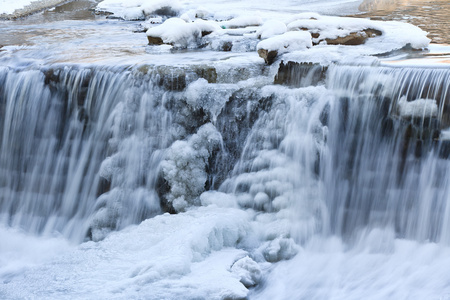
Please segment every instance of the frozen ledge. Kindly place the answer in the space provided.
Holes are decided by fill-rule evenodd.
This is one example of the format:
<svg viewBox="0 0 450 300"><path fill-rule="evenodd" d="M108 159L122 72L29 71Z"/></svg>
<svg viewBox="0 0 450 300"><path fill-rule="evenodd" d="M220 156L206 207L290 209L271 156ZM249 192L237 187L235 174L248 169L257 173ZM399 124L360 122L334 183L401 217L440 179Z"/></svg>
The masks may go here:
<svg viewBox="0 0 450 300"><path fill-rule="evenodd" d="M31 1L33 0L25 1L17 1L13 3L13 1L3 0L0 3L2 7L0 10L0 19L15 19L23 17L46 9L66 3L73 1L71 0L47 0Z"/></svg>

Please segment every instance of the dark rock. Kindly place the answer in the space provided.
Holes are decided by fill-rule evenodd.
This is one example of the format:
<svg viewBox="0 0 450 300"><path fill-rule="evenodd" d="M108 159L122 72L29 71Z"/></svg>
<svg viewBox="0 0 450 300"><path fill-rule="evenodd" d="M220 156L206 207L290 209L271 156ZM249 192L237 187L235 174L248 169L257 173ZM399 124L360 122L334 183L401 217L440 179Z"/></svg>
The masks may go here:
<svg viewBox="0 0 450 300"><path fill-rule="evenodd" d="M212 33L212 31L202 31L201 34L202 37L206 36Z"/></svg>
<svg viewBox="0 0 450 300"><path fill-rule="evenodd" d="M161 16L173 17L177 16L177 11L173 10L172 7L168 6L164 7L162 7L152 12L152 14L158 15Z"/></svg>
<svg viewBox="0 0 450 300"><path fill-rule="evenodd" d="M232 42L228 41L224 42L221 46L221 50L224 51L231 51L233 46Z"/></svg>
<svg viewBox="0 0 450 300"><path fill-rule="evenodd" d="M270 65L273 63L278 54L278 51L274 50L270 51L265 49L259 49L258 52L259 56L264 59L265 62Z"/></svg>
<svg viewBox="0 0 450 300"><path fill-rule="evenodd" d="M164 41L159 37L147 36L149 43L147 44L152 45L160 45L164 44Z"/></svg>
<svg viewBox="0 0 450 300"><path fill-rule="evenodd" d="M203 68L199 68L195 70L195 72L198 76L199 77L207 80L209 84L210 83L216 83L217 81L217 73L215 68L213 67L207 67Z"/></svg>

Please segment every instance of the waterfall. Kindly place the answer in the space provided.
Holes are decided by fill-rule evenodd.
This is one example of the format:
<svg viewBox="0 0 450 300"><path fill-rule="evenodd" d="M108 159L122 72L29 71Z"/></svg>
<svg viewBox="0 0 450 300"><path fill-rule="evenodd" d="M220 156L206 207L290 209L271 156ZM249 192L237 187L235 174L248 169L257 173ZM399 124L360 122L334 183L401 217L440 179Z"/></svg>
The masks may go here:
<svg viewBox="0 0 450 300"><path fill-rule="evenodd" d="M46 234L59 232L71 239L82 241L86 236L94 210L106 205L106 201L96 201L97 196L121 198L121 202L109 203L107 214L116 214L107 226L119 229L160 212L158 197L151 192L156 180L155 170L161 158L154 150L167 147L169 139L166 128L171 119L162 105L157 105L161 100L151 78L137 75L122 69L99 69L67 67L53 69L20 71L4 68L0 70L0 102L2 121L0 125L1 138L0 175L0 194L1 222L8 225L21 227L28 231ZM109 165L101 168L102 162L109 156ZM125 201L133 201L136 205Z"/></svg>
<svg viewBox="0 0 450 300"><path fill-rule="evenodd" d="M101 239L110 232L141 221L170 208L164 206L164 196L174 183L166 180L187 180L180 177L170 179L161 177L161 162L167 159L167 150L174 141L187 139L209 121L220 134L221 145L208 155L204 163L207 180L200 190L215 190L237 196L239 205L263 212L276 213L294 208L287 220L299 226L290 226L290 234L299 242L307 240L312 234L335 234L348 238L363 228L392 227L399 237L448 243L449 198L448 143L443 133L449 125L449 71L444 69L398 68L363 66L331 66L315 79L314 86L305 86L303 78L315 78L296 74L297 79L277 77L276 84L286 82L289 86L268 83L240 85L215 82L217 76L204 71L189 75L186 71L150 68L102 68L68 66L51 68L18 70L4 67L0 71L1 154L0 159L0 222L39 234L60 233L78 242L86 238ZM311 70L317 74L317 67L313 65Z"/></svg>
<svg viewBox="0 0 450 300"><path fill-rule="evenodd" d="M431 69L364 67L339 67L335 66L328 71L327 86L335 94L335 99L330 104L328 145L330 149L330 156L325 158L321 169L327 192L327 203L331 217L330 223L332 232L341 235L346 235L364 227L392 227L398 236L404 238L448 243L449 197L449 182L448 140L442 137L441 131L450 126L448 122L450 90L450 73L445 69Z"/></svg>

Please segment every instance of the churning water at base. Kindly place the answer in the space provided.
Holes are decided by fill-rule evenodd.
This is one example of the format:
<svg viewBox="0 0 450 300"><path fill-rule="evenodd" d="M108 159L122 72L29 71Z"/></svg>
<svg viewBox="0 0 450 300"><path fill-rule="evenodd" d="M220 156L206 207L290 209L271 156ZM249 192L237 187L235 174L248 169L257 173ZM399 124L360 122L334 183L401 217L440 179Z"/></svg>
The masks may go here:
<svg viewBox="0 0 450 300"><path fill-rule="evenodd" d="M448 69L397 68L331 65L310 87L298 82L280 85L265 77L253 79L224 76L212 67L194 66L187 69L150 67L114 68L71 66L40 69L0 68L0 222L4 225L22 229L35 235L61 234L72 241L101 240L115 231L149 218L146 225L169 217L162 212L178 213L180 222L193 216L207 219L211 211L193 208L210 205L238 209L250 219L247 234L226 224L226 218L236 223L230 213L206 239L193 246L193 262L201 261L205 254L227 247L242 249L262 268L263 280L245 284L249 287L259 282L251 296L267 298L327 299L336 290L351 292L351 288L329 287L334 278L326 276L321 288L314 279L302 285L285 276L308 276L290 268L309 268L314 273L320 267L308 265L307 261L315 252L334 253L350 263L358 264L359 254L352 254L364 241L372 253L400 253L413 243L432 242L433 247L445 249L450 241L449 223L450 215L449 135L450 73ZM285 285L294 285L304 289L284 294L279 289ZM129 278L138 278L154 267L142 267ZM154 284L154 279L144 282L140 279L132 284ZM412 295L391 293L405 299ZM157 288L152 294L155 299L160 295ZM110 244L120 233L105 242ZM313 260L328 266L325 260ZM49 290L47 296L58 297ZM379 261L367 260L376 265Z"/></svg>

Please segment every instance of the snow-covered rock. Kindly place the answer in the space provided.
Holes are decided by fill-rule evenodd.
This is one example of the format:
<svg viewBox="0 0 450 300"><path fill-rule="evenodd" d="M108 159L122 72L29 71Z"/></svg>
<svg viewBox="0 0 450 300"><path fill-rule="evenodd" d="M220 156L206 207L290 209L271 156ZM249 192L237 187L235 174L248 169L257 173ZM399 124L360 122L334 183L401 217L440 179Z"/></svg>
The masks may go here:
<svg viewBox="0 0 450 300"><path fill-rule="evenodd" d="M312 43L311 34L305 31L293 31L291 32L287 32L283 34L272 37L262 41L257 45L258 54L264 59L267 64L272 64L275 58L279 55L287 52L299 50L305 50L312 47Z"/></svg>
<svg viewBox="0 0 450 300"><path fill-rule="evenodd" d="M170 18L160 25L147 30L147 37L150 45L154 45L169 44L180 48L197 47L200 38L213 32L221 29L216 22L198 19L194 22L189 23L180 18Z"/></svg>

